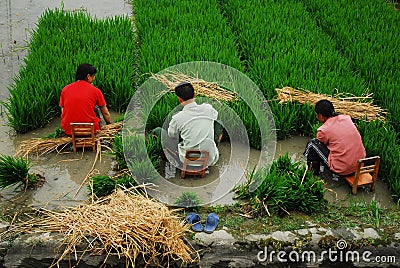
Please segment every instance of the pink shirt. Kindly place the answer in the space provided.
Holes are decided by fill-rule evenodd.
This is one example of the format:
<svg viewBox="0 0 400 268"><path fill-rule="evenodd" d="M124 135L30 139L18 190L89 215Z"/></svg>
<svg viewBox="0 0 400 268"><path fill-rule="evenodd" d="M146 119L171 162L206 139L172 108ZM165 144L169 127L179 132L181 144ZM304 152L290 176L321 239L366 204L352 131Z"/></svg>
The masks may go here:
<svg viewBox="0 0 400 268"><path fill-rule="evenodd" d="M328 162L331 170L340 175L347 175L355 172L358 159L365 158L366 154L361 137L356 127L348 115L339 115L334 117L330 117L317 131L317 139L326 145L330 151Z"/></svg>

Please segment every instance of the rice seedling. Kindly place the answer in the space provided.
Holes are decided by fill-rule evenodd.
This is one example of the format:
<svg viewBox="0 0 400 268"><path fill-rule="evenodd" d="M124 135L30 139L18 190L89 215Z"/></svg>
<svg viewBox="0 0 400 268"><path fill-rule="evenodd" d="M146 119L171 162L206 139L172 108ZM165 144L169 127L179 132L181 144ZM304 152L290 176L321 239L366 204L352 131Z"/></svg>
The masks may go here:
<svg viewBox="0 0 400 268"><path fill-rule="evenodd" d="M275 97L274 88L284 85L295 85L300 88L305 88L315 92L333 93L336 87L339 91L352 90L353 94L365 92L364 81L355 75L350 67L350 61L341 55L336 49L336 43L327 35L319 29L316 23L301 3L290 1L245 1L225 0L221 1L224 12L232 26L234 32L238 33L239 46L245 56L249 75L260 87L268 99Z"/></svg>
<svg viewBox="0 0 400 268"><path fill-rule="evenodd" d="M129 189L133 187L137 186L137 184L135 180L131 175L130 173L126 172L124 172L124 173L120 175L115 178L116 179L116 183L118 188Z"/></svg>
<svg viewBox="0 0 400 268"><path fill-rule="evenodd" d="M47 135L46 138L58 138L63 136L64 134L65 136L64 132L60 126L59 126L55 128L54 132Z"/></svg>
<svg viewBox="0 0 400 268"><path fill-rule="evenodd" d="M324 208L326 201L324 198L324 183L318 178L313 176L310 172L306 172L305 167L298 162L293 163L287 154L274 161L269 171L266 168L251 172L248 176L248 180L244 183L235 187L236 197L240 199L248 200L253 210L253 213L258 213L271 215L273 212L281 214L288 213L292 211L298 211L309 214L319 211ZM261 185L253 192L249 191L251 184L258 181L262 181Z"/></svg>
<svg viewBox="0 0 400 268"><path fill-rule="evenodd" d="M101 197L106 196L114 192L116 188L116 181L108 176L104 175L96 175L98 176L93 176L91 179L91 184L90 182L88 186L90 194L92 189L91 187L93 187L93 195L94 193L96 197Z"/></svg>
<svg viewBox="0 0 400 268"><path fill-rule="evenodd" d="M185 208L193 208L195 209L200 206L201 202L201 201L198 196L197 193L193 192L184 192L176 199L177 200L173 203L177 206Z"/></svg>
<svg viewBox="0 0 400 268"><path fill-rule="evenodd" d="M147 107L151 104L145 103L147 102L142 103L144 111L150 110L147 117L146 128L149 130L159 127L163 126L165 121L169 122L171 115L170 113L177 107L180 107L179 102L175 94L176 93L168 93L163 95L154 107Z"/></svg>
<svg viewBox="0 0 400 268"><path fill-rule="evenodd" d="M146 145L147 153L151 162L155 168L158 168L160 163L160 157L163 153L163 149L160 137L157 137L150 135L146 137Z"/></svg>
<svg viewBox="0 0 400 268"><path fill-rule="evenodd" d="M116 160L118 165L117 169L119 170L126 169L127 167L125 159L123 147L122 136L120 135L115 135L114 138L112 145L113 150L112 150L111 154L115 157L115 161Z"/></svg>
<svg viewBox="0 0 400 268"><path fill-rule="evenodd" d="M98 198L106 196L111 194L118 188L124 187L122 188L128 189L137 185L135 181L132 176L131 177L128 173L124 173L114 178L104 175L98 175L91 177L91 181L88 185L89 192L94 194Z"/></svg>
<svg viewBox="0 0 400 268"><path fill-rule="evenodd" d="M39 186L45 179L36 174L30 174L29 172L30 168L30 164L22 157L18 158L8 155L0 155L0 188L6 188L12 186L16 186L16 188L23 186L25 189L29 188L33 188Z"/></svg>
<svg viewBox="0 0 400 268"><path fill-rule="evenodd" d="M156 182L159 178L159 174L152 163L149 161L144 160L140 161L128 162L128 167L132 174L135 178L138 184L143 184L152 183Z"/></svg>

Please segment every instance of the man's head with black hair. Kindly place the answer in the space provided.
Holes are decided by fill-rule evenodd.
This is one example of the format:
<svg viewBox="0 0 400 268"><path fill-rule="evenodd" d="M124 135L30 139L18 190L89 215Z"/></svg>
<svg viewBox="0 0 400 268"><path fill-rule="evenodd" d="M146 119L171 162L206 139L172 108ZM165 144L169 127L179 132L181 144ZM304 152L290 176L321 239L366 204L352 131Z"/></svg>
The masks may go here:
<svg viewBox="0 0 400 268"><path fill-rule="evenodd" d="M175 91L176 95L182 99L184 101L186 101L194 98L195 94L195 92L193 87L191 83L187 82L181 82L175 87Z"/></svg>
<svg viewBox="0 0 400 268"><path fill-rule="evenodd" d="M89 75L93 77L96 73L96 68L92 65L87 63L83 63L78 66L75 76L77 82L79 80L83 80L87 81L88 80L87 76Z"/></svg>

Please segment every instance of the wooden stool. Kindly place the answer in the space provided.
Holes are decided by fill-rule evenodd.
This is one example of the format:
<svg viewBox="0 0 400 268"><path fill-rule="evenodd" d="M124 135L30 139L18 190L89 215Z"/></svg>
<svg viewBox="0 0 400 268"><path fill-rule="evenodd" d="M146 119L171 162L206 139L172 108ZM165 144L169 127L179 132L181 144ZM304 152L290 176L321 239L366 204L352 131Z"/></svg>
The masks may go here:
<svg viewBox="0 0 400 268"><path fill-rule="evenodd" d="M352 188L352 193L355 195L357 192L357 188L362 186L371 185L371 191L375 190L376 183L380 162L380 158L381 157L377 156L361 159L357 161L357 168L355 173L351 175L345 177L345 179L349 184Z"/></svg>
<svg viewBox="0 0 400 268"><path fill-rule="evenodd" d="M201 175L201 178L204 179L208 161L209 156L209 152L208 151L200 150L187 150L186 153L183 165L181 172L181 179L184 179L186 175Z"/></svg>
<svg viewBox="0 0 400 268"><path fill-rule="evenodd" d="M96 151L95 144L94 123L71 123L70 125L71 129L73 148L75 154L76 152L76 148L92 147L92 151Z"/></svg>

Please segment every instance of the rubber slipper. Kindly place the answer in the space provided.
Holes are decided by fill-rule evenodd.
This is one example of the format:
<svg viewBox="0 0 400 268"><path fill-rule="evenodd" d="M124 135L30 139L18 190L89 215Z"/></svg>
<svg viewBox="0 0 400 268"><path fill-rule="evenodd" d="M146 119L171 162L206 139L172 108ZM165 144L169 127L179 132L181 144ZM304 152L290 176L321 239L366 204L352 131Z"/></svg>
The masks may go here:
<svg viewBox="0 0 400 268"><path fill-rule="evenodd" d="M210 213L207 218L206 221L205 227L204 228L204 232L209 233L213 233L217 226L218 226L219 222L219 218L216 214L212 213Z"/></svg>
<svg viewBox="0 0 400 268"><path fill-rule="evenodd" d="M191 224L192 225L192 229L196 232L200 232L203 231L203 225L201 224L201 220L198 214L194 213L195 212L191 212L187 214L186 218L187 222Z"/></svg>

